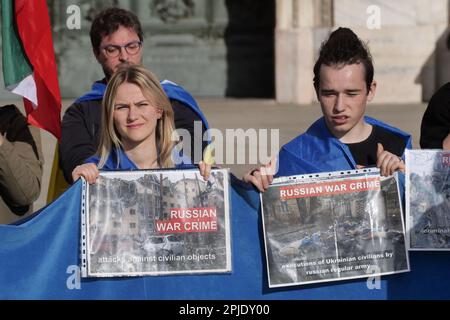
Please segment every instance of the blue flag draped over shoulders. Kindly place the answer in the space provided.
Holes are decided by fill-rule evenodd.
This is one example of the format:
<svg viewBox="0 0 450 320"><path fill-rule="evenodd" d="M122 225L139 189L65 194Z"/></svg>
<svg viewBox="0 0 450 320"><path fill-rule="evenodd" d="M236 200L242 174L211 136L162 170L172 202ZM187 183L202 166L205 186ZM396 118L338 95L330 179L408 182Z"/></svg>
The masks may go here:
<svg viewBox="0 0 450 320"><path fill-rule="evenodd" d="M139 170L136 164L129 158L125 152L121 149L112 148L111 152L107 158L105 163L101 169L102 170ZM174 148L172 151L172 159L175 164L175 169L188 169L197 168L197 166L191 163L191 159L181 154ZM85 160L85 163L93 163L98 165L100 161L100 157L96 155Z"/></svg>
<svg viewBox="0 0 450 320"><path fill-rule="evenodd" d="M356 164L348 147L332 135L326 126L324 118L323 117L318 120L303 134L299 136L281 148L279 156L277 176L284 176L324 172L356 169ZM410 135L373 118L365 117L365 121L372 125L376 125L404 139L406 143L406 148L411 148L411 137Z"/></svg>
<svg viewBox="0 0 450 320"><path fill-rule="evenodd" d="M195 112L199 117L202 121L206 129L210 129L207 120L194 98L185 90L177 84L168 80L164 80L160 82L162 87L169 99L178 101L185 105ZM106 90L106 84L101 81L97 81L92 84L91 90L75 101L75 103L86 101L99 100L103 99L104 94Z"/></svg>

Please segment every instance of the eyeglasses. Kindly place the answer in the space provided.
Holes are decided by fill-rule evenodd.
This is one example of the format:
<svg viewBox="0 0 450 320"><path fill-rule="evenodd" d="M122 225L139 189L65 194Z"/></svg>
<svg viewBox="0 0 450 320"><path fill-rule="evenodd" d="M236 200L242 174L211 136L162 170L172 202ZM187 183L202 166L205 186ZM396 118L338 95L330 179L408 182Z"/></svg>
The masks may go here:
<svg viewBox="0 0 450 320"><path fill-rule="evenodd" d="M118 57L121 52L121 48L124 48L127 53L131 55L133 55L137 54L140 50L142 46L142 41L134 41L128 43L124 45L107 45L103 47L100 49L104 50L106 55L111 58L115 58Z"/></svg>

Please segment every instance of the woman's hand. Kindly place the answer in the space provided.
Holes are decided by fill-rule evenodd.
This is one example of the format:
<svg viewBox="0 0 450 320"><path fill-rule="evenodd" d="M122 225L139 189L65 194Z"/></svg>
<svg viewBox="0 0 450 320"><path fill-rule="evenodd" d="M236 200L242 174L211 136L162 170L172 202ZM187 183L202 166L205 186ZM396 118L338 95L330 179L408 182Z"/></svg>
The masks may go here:
<svg viewBox="0 0 450 320"><path fill-rule="evenodd" d="M99 174L98 166L92 163L88 163L86 164L80 165L76 167L75 168L72 173L72 177L74 182L80 178L80 177L84 177L89 184L94 184L96 181Z"/></svg>
<svg viewBox="0 0 450 320"><path fill-rule="evenodd" d="M200 173L205 181L208 181L210 174L212 165L211 167L211 165L204 162L205 161L200 161L198 164L198 165L200 172Z"/></svg>

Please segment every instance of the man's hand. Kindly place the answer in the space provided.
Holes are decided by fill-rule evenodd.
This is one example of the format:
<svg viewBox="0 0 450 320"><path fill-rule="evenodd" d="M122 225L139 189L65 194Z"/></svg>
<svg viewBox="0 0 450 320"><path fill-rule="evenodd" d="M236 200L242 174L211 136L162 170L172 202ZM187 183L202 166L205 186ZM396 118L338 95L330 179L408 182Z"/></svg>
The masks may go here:
<svg viewBox="0 0 450 320"><path fill-rule="evenodd" d="M72 177L74 182L80 178L81 176L84 177L89 184L94 184L96 181L99 174L98 166L92 163L88 163L86 164L80 165L76 167L75 168L72 173Z"/></svg>
<svg viewBox="0 0 450 320"><path fill-rule="evenodd" d="M404 173L405 171L405 164L401 158L387 151L385 151L383 145L380 143L378 143L377 148L377 161L376 165L380 170L380 174L383 176L388 176L393 175L395 171L399 170Z"/></svg>
<svg viewBox="0 0 450 320"><path fill-rule="evenodd" d="M244 175L243 180L244 182L253 184L260 192L265 192L272 182L276 166L276 160L272 160L269 164L262 166L251 171Z"/></svg>

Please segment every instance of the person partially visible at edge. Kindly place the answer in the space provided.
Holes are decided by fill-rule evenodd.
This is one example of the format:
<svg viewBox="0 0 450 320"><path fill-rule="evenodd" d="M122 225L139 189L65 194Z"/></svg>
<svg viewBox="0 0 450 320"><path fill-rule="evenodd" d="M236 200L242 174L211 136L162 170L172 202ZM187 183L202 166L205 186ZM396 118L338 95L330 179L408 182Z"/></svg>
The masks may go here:
<svg viewBox="0 0 450 320"><path fill-rule="evenodd" d="M95 183L100 170L125 170L171 168L193 168L190 159L181 155L178 150L174 149L176 142L171 139L174 129L173 112L169 100L155 75L138 65L123 66L116 71L108 83L103 101L102 124L100 143L96 155L86 160L84 164L77 166L71 174L74 181L82 176L90 183ZM210 174L211 166L201 161L199 167L201 175L207 180Z"/></svg>
<svg viewBox="0 0 450 320"><path fill-rule="evenodd" d="M142 27L136 15L129 11L118 8L109 8L99 13L93 21L90 32L90 37L94 55L104 71L105 78L94 83L91 91L75 101L67 110L62 121L62 135L59 147L60 166L68 183L72 183L72 172L75 167L81 164L95 153L99 145L101 114L101 102L108 82L113 74L119 67L133 64L142 65L143 47L144 40ZM163 81L162 86L169 98L173 108L175 125L176 129L186 129L189 133L191 138L190 145L191 152L190 156L192 162L201 160L194 159L195 146L203 150L208 143L203 140L203 135L208 126L206 119L192 96L177 84L169 81ZM201 125L201 135L194 133L195 120Z"/></svg>
<svg viewBox="0 0 450 320"><path fill-rule="evenodd" d="M411 136L378 120L365 116L366 106L374 97L378 85L374 80L374 69L372 59L369 50L353 31L347 28L340 28L331 33L328 40L322 45L318 59L314 67L314 85L317 97L320 103L323 115L305 132L282 147L278 155L278 161L274 160L269 164L253 170L245 175L243 180L256 186L259 191L264 192L269 186L273 179L276 170L276 176L287 176L292 175L354 169L375 166L379 168L381 175L388 176L399 170L403 173L405 166L402 158L406 147L411 148Z"/></svg>
<svg viewBox="0 0 450 320"><path fill-rule="evenodd" d="M450 150L450 83L447 83L438 90L432 97L429 103L422 119L421 126L420 145L422 149L439 149Z"/></svg>
<svg viewBox="0 0 450 320"><path fill-rule="evenodd" d="M0 194L1 198L0 203L0 223L10 223L27 213L32 212L32 204L40 196L43 167L42 155L39 131L37 128L29 126L25 117L14 104L0 107Z"/></svg>

